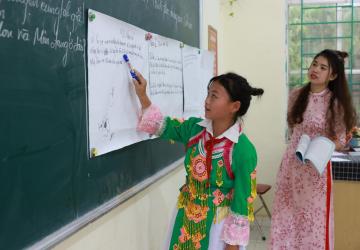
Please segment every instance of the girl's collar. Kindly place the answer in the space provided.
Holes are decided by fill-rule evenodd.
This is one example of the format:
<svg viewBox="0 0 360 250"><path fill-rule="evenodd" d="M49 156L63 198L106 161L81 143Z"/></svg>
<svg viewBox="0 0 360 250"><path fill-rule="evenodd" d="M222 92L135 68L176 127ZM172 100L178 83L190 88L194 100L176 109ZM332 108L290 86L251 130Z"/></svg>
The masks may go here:
<svg viewBox="0 0 360 250"><path fill-rule="evenodd" d="M239 117L236 122L229 128L216 138L219 139L223 137L225 137L234 142L235 143L239 142L238 141L238 139L242 132L241 125L241 120ZM205 119L201 121L198 123L197 124L205 128L207 132L208 132L213 136L212 120L208 119L205 118Z"/></svg>

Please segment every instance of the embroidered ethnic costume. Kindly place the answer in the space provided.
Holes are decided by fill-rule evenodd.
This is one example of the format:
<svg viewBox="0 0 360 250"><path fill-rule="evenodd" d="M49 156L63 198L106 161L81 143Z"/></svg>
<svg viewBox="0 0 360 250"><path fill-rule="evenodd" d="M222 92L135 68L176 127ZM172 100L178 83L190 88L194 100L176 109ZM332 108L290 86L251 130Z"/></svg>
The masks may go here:
<svg viewBox="0 0 360 250"><path fill-rule="evenodd" d="M172 233L169 249L176 250L208 249L211 235L209 230L216 224L223 223L220 239L229 244L247 246L249 239L249 221L253 221L253 202L256 196L256 169L257 157L255 148L242 131L238 121L219 138L214 138L208 128L211 121L198 118L191 118L185 121L181 121L167 117L163 118L162 114L156 106L153 105L146 109L138 125L139 130L158 135L162 138L182 142L186 147L186 153L184 163L186 171L186 183L181 187L177 205L178 209Z"/></svg>

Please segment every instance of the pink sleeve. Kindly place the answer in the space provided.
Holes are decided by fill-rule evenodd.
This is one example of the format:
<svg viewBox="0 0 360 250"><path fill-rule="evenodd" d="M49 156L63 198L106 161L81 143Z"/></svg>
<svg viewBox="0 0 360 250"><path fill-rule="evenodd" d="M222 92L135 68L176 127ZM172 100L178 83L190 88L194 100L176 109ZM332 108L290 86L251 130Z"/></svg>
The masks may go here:
<svg viewBox="0 0 360 250"><path fill-rule="evenodd" d="M245 216L236 214L230 211L230 213L226 219L225 220L221 239L226 243L230 245L240 245L244 246L248 245L250 232L249 221L247 217Z"/></svg>
<svg viewBox="0 0 360 250"><path fill-rule="evenodd" d="M156 106L152 104L151 106L142 111L142 115L141 116L138 124L137 127L138 130L144 132L151 134L158 134L158 133L161 129L163 122L164 118L159 108Z"/></svg>

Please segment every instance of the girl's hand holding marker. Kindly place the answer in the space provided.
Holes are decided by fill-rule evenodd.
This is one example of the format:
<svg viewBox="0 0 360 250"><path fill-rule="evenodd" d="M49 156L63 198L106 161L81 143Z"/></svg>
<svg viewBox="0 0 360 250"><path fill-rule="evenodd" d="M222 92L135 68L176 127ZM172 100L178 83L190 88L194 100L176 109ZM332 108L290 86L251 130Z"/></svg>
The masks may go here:
<svg viewBox="0 0 360 250"><path fill-rule="evenodd" d="M123 57L126 63L128 64L130 71L131 76L132 76L136 94L138 97L142 107L142 109L145 109L151 105L151 102L146 92L147 82L141 73L140 73L131 66L128 56L125 54L124 53Z"/></svg>

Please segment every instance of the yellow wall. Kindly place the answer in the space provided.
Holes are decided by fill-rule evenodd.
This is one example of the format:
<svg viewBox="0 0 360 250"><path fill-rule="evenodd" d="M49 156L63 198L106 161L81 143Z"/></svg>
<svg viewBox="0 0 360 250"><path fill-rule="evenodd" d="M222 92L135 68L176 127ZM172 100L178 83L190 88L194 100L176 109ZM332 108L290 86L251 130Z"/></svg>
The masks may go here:
<svg viewBox="0 0 360 250"><path fill-rule="evenodd" d="M208 49L208 26L210 25L217 30L218 50L218 69L220 73L223 65L223 55L221 47L223 43L223 36L224 38L220 9L222 0L201 0L203 9L201 27L202 25L201 32L202 30L201 39L201 48Z"/></svg>
<svg viewBox="0 0 360 250"><path fill-rule="evenodd" d="M286 0L257 0L242 0L236 2L232 8L225 4L222 5L224 42L222 46L223 58L223 71L233 71L242 75L254 86L262 88L266 91L261 99L253 98L252 104L244 120L246 133L256 146L259 158L258 171L258 182L267 183L273 185L285 147L286 109L287 95L285 67L286 63L286 47L285 43L286 31ZM274 188L263 197L271 207ZM235 12L233 18L228 15L231 11Z"/></svg>

